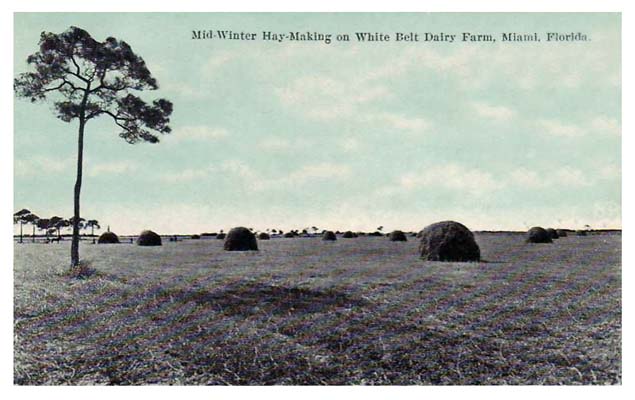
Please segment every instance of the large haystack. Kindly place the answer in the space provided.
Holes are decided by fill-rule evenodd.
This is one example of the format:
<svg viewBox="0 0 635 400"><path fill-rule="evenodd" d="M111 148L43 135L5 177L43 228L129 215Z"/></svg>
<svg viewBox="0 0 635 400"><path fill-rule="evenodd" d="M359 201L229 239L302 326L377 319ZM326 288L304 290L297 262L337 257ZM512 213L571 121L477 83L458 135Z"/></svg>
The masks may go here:
<svg viewBox="0 0 635 400"><path fill-rule="evenodd" d="M257 251L258 249L256 237L250 230L244 227L237 227L231 229L227 235L225 239L224 246L224 250L231 251Z"/></svg>
<svg viewBox="0 0 635 400"><path fill-rule="evenodd" d="M120 243L118 236L113 232L108 231L101 234L98 239L98 244L116 244Z"/></svg>
<svg viewBox="0 0 635 400"><path fill-rule="evenodd" d="M395 231L390 232L389 236L388 236L390 241L400 241L404 242L407 241L407 238L403 231L397 230L393 230Z"/></svg>
<svg viewBox="0 0 635 400"><path fill-rule="evenodd" d="M262 233L259 233L257 238L260 240L270 240L270 235L264 232L260 232Z"/></svg>
<svg viewBox="0 0 635 400"><path fill-rule="evenodd" d="M423 259L433 261L454 261L458 262L471 261L480 261L480 249L474 238L473 233L466 227L458 222L450 221L443 221L430 225L422 230L419 235L421 239L419 247L419 251Z"/></svg>
<svg viewBox="0 0 635 400"><path fill-rule="evenodd" d="M529 243L552 243L552 238L548 231L541 227L532 227L528 232L526 241Z"/></svg>
<svg viewBox="0 0 635 400"><path fill-rule="evenodd" d="M347 231L342 234L342 238L354 238L355 236L353 232L351 231Z"/></svg>
<svg viewBox="0 0 635 400"><path fill-rule="evenodd" d="M563 229L557 229L556 231L559 237L567 237L568 235L567 231Z"/></svg>
<svg viewBox="0 0 635 400"><path fill-rule="evenodd" d="M333 241L337 240L337 238L334 232L332 231L326 231L323 233L322 240L327 241Z"/></svg>
<svg viewBox="0 0 635 400"><path fill-rule="evenodd" d="M150 230L145 230L141 232L137 240L137 245L142 246L161 246L162 242L161 237L156 233Z"/></svg>
<svg viewBox="0 0 635 400"><path fill-rule="evenodd" d="M559 237L558 233L557 232L554 228L547 228L546 230L549 234L552 239L558 239Z"/></svg>

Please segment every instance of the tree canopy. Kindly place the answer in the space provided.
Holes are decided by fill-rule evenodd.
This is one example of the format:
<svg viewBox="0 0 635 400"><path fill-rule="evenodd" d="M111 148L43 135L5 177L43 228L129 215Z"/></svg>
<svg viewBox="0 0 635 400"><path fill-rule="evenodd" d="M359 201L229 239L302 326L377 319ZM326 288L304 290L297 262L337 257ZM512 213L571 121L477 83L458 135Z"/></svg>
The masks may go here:
<svg viewBox="0 0 635 400"><path fill-rule="evenodd" d="M102 115L109 116L121 130L119 136L131 144L143 141L155 143L160 140L154 132L165 134L170 133L169 118L173 108L170 100L158 99L150 103L131 93L131 90L157 90L158 85L141 57L135 54L126 42L110 37L103 42L96 41L84 29L72 27L60 34L42 32L38 51L27 58L27 63L34 67L35 71L21 74L14 80L14 89L18 97L27 98L33 102L42 101L54 96L53 103L58 118L66 122L79 118L87 121Z"/></svg>

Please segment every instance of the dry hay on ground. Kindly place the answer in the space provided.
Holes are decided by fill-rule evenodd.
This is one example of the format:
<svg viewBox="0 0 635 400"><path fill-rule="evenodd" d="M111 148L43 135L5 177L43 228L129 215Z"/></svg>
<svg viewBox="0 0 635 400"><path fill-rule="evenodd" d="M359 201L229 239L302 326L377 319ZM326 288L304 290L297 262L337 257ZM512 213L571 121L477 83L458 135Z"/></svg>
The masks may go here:
<svg viewBox="0 0 635 400"><path fill-rule="evenodd" d="M332 231L326 231L323 233L322 240L325 241L333 241L337 240L337 238L334 232Z"/></svg>
<svg viewBox="0 0 635 400"><path fill-rule="evenodd" d="M113 232L107 231L109 232L106 232L102 233L98 239L98 244L116 244L120 243L118 236Z"/></svg>
<svg viewBox="0 0 635 400"><path fill-rule="evenodd" d="M161 237L156 233L150 230L143 230L137 239L137 245L142 246L161 246L162 242Z"/></svg>
<svg viewBox="0 0 635 400"><path fill-rule="evenodd" d="M393 230L389 235L389 240L392 241L407 241L407 238L403 231L397 230Z"/></svg>
<svg viewBox="0 0 635 400"><path fill-rule="evenodd" d="M474 238L473 234L466 226L454 221L443 221L428 226L420 232L421 241L419 247L419 251L422 258L431 261L480 261L480 249Z"/></svg>
<svg viewBox="0 0 635 400"><path fill-rule="evenodd" d="M552 238L548 231L541 227L532 227L527 233L526 241L529 243L552 243Z"/></svg>
<svg viewBox="0 0 635 400"><path fill-rule="evenodd" d="M257 251L258 249L256 237L250 230L244 227L235 227L230 230L225 239L224 246L224 250L231 251Z"/></svg>

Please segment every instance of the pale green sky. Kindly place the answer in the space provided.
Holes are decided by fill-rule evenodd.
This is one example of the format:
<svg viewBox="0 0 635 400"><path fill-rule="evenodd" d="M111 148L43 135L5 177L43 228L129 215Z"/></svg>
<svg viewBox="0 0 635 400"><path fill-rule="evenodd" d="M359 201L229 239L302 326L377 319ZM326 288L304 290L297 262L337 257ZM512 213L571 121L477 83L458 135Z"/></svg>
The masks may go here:
<svg viewBox="0 0 635 400"><path fill-rule="evenodd" d="M98 220L118 233L136 233L148 227L160 233L215 231L243 225L258 229L320 227L332 229L418 229L438 220L455 219L474 229L523 229L534 226L621 228L621 121L620 14L60 14L53 14L15 14L15 73L28 71L25 58L36 50L40 31L62 32L73 24L87 30L98 41L110 36L125 40L143 57L161 87L147 96L167 98L174 102L173 133L158 144L127 145L109 120L91 121L87 127L82 217ZM68 124L54 118L50 105L15 100L15 210L26 207L42 216L71 216L77 123ZM316 43L191 40L192 29L224 29L262 34L262 30L335 33L373 32L492 33L498 43ZM583 42L502 43L501 32L585 32L591 40Z"/></svg>

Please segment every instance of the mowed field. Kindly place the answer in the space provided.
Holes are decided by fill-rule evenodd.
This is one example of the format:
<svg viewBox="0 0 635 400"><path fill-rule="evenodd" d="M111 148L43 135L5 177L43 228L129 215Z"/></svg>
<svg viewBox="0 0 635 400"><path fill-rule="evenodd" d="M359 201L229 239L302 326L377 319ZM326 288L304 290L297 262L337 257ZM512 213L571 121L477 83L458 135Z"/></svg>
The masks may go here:
<svg viewBox="0 0 635 400"><path fill-rule="evenodd" d="M525 244L522 234L475 234L485 263L426 262L418 258L416 237L406 242L390 242L386 237L363 237L326 242L314 237L259 241L260 252L225 252L220 239L165 241L162 247L81 244L82 257L98 272L83 280L64 275L69 261L69 241L58 244L16 244L14 272L14 382L19 385L98 384L174 384L178 385L329 384L621 384L621 234L561 237L552 244Z"/></svg>

